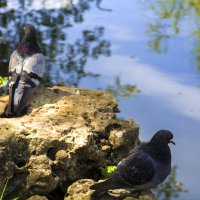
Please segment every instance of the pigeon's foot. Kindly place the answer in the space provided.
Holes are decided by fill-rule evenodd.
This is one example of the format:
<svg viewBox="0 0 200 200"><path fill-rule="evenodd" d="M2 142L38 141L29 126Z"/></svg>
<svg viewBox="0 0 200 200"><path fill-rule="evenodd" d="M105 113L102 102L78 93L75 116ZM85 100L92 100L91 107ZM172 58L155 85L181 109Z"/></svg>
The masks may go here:
<svg viewBox="0 0 200 200"><path fill-rule="evenodd" d="M6 117L5 113L2 113L0 116L0 118L5 118Z"/></svg>
<svg viewBox="0 0 200 200"><path fill-rule="evenodd" d="M16 115L10 114L6 114L5 112L1 114L0 117L3 118L11 118L15 116Z"/></svg>
<svg viewBox="0 0 200 200"><path fill-rule="evenodd" d="M5 112L0 115L0 118L8 118L19 117L23 116L27 113L28 109L28 107L27 107L23 108L23 109L20 113L16 113L12 114L14 113L10 114L12 113L6 114Z"/></svg>
<svg viewBox="0 0 200 200"><path fill-rule="evenodd" d="M28 110L28 107L27 106L23 108L20 112L21 113L19 113L15 116L20 117L26 114Z"/></svg>

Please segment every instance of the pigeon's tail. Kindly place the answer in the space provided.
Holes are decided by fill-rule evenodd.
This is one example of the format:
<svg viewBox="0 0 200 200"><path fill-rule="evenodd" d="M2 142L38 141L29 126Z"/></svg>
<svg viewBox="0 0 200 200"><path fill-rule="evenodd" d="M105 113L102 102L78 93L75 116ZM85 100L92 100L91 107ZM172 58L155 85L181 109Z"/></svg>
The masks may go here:
<svg viewBox="0 0 200 200"><path fill-rule="evenodd" d="M2 117L13 117L15 112L14 111L14 102L15 90L19 82L19 79L15 81L15 83L10 86L9 91L9 100L7 105L5 109L3 115L2 113Z"/></svg>
<svg viewBox="0 0 200 200"><path fill-rule="evenodd" d="M115 183L112 178L110 178L102 182L95 184L90 187L90 189L94 190L103 191L113 189L117 189L118 187Z"/></svg>
<svg viewBox="0 0 200 200"><path fill-rule="evenodd" d="M6 116L12 113L12 99L13 99L12 95L13 97L12 92L12 88L10 88L9 95L9 101L5 109L4 114Z"/></svg>
<svg viewBox="0 0 200 200"><path fill-rule="evenodd" d="M30 98L33 94L35 90L35 88L27 88L24 83L17 83L19 84L14 84L10 89L10 96L8 104L4 112L4 116L6 117L10 117L21 116L25 114L26 114L27 110L27 105Z"/></svg>

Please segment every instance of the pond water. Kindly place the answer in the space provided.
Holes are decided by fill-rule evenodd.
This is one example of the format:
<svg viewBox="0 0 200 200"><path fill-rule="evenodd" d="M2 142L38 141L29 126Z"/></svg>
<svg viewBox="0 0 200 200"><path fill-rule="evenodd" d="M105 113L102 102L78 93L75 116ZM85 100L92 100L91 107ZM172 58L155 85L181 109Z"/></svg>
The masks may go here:
<svg viewBox="0 0 200 200"><path fill-rule="evenodd" d="M173 159L173 166L177 166L175 171L176 179L172 184L171 192L165 191L159 199L170 200L176 199L183 200L199 200L199 190L200 142L200 70L200 28L199 20L200 16L200 3L194 0L179 1L171 0L151 0L147 1L141 0L126 0L122 1L110 0L87 0L73 1L61 0L56 2L49 0L45 1L27 0L22 1L4 0L0 3L0 76L5 76L7 72L8 59L10 54L16 46L22 33L21 28L25 22L34 24L39 31L39 39L47 59L46 85L56 84L94 89L101 89L109 91L118 99L120 112L118 116L125 119L132 118L140 125L140 140L149 140L154 132L160 129L170 129L174 134L174 140L177 146L171 146ZM187 192L179 192L179 186L189 191ZM166 190L170 188L166 186Z"/></svg>

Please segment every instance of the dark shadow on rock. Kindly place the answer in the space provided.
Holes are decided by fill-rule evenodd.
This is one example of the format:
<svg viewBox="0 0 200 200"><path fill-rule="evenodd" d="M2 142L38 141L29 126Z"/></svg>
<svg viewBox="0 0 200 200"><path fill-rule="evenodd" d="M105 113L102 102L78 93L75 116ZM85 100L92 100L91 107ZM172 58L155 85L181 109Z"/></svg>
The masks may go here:
<svg viewBox="0 0 200 200"><path fill-rule="evenodd" d="M1 134L0 147L0 161L1 159L0 169L1 173L0 182L1 187L0 188L0 194L5 183L5 180L9 180L8 181L4 195L4 199L14 199L14 198L18 197L23 200L28 198L24 196L24 192L26 187L26 181L29 174L27 164L30 157L28 149L29 145L28 141L22 137L15 137L15 135L6 133L5 134ZM4 137L4 135L9 135L9 137L7 136Z"/></svg>

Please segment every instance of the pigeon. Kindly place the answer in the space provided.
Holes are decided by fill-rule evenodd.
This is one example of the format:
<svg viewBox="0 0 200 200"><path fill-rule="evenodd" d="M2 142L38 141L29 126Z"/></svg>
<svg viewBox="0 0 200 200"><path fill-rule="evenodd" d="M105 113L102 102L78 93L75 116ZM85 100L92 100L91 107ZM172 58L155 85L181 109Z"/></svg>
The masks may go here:
<svg viewBox="0 0 200 200"><path fill-rule="evenodd" d="M2 117L12 117L21 116L27 113L27 105L32 96L37 88L44 74L45 70L45 58L41 51L41 50L37 42L36 31L33 25L27 23L24 27L24 36L22 40L17 48L11 55L9 65L9 74L8 72L9 80L9 100Z"/></svg>
<svg viewBox="0 0 200 200"><path fill-rule="evenodd" d="M144 191L153 188L164 181L171 172L171 154L170 149L168 145L169 143L176 144L172 141L173 135L170 131L166 130L160 130L155 133L151 140L147 143L143 143L137 148L132 151L129 156L125 158L118 164L117 169L113 173L111 177L104 181L91 186L90 189L98 191L105 191L115 189L125 189L129 188L138 191Z"/></svg>

